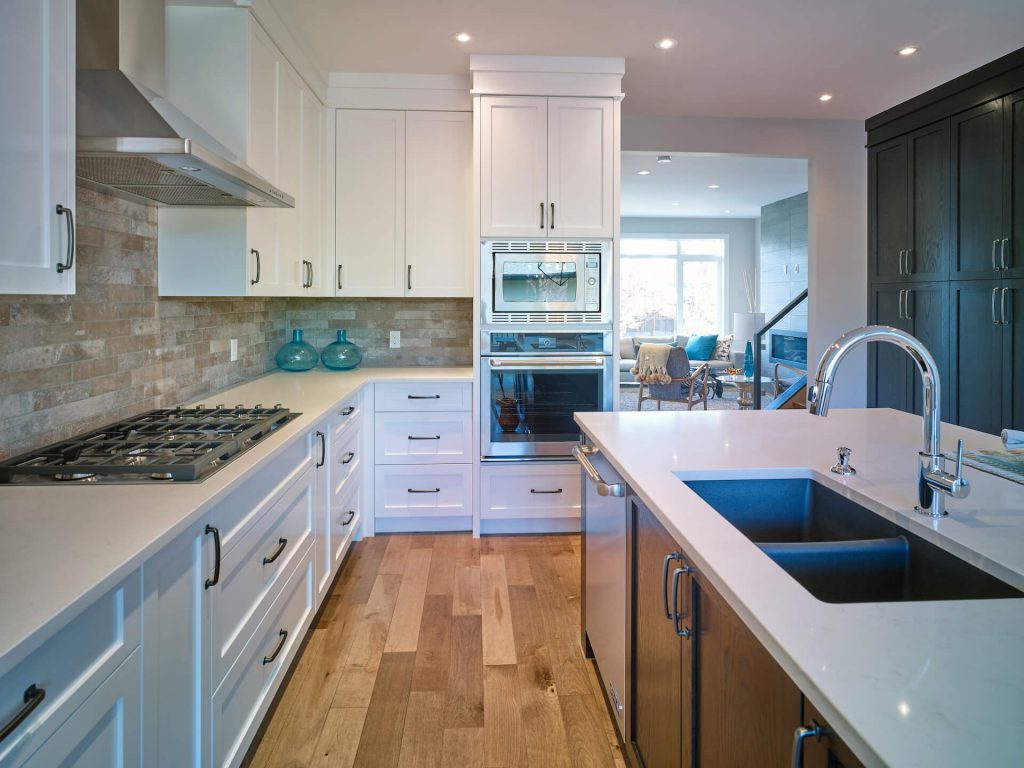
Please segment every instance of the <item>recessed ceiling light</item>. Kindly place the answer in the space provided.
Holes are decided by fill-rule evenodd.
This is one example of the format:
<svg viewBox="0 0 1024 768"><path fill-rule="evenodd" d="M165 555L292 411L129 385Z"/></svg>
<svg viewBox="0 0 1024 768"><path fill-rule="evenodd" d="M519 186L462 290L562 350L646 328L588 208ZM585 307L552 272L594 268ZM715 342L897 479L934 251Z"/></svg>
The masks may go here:
<svg viewBox="0 0 1024 768"><path fill-rule="evenodd" d="M819 101L825 102L832 101L833 95L829 93L823 93L818 97Z"/></svg>
<svg viewBox="0 0 1024 768"><path fill-rule="evenodd" d="M720 185L716 184L709 184L707 188L712 190L721 188L720 187Z"/></svg>
<svg viewBox="0 0 1024 768"><path fill-rule="evenodd" d="M657 163L664 164L671 163L672 160L670 155L658 155L657 158Z"/></svg>
<svg viewBox="0 0 1024 768"><path fill-rule="evenodd" d="M677 41L672 38L664 38L655 42L655 47L661 50L669 50L677 45Z"/></svg>
<svg viewBox="0 0 1024 768"><path fill-rule="evenodd" d="M898 54L905 57L910 56L914 54L918 51L918 46L908 45L898 50Z"/></svg>
<svg viewBox="0 0 1024 768"><path fill-rule="evenodd" d="M650 174L651 172L648 170L639 170L641 171L637 171L638 175L645 176Z"/></svg>
<svg viewBox="0 0 1024 768"><path fill-rule="evenodd" d="M465 32L461 32L454 35L454 39L458 42L463 43L467 43L472 39L471 35Z"/></svg>
<svg viewBox="0 0 1024 768"><path fill-rule="evenodd" d="M681 204L678 202L673 202L672 205L674 206L678 206Z"/></svg>
<svg viewBox="0 0 1024 768"><path fill-rule="evenodd" d="M725 209L724 212L726 214L730 214L731 212L731 210L729 209Z"/></svg>

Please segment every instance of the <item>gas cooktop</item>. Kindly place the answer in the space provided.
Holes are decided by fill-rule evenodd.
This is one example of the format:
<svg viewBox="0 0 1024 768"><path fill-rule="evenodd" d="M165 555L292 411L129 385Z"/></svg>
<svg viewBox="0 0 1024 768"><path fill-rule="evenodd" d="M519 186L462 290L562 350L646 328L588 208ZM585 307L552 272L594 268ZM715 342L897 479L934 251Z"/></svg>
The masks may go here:
<svg viewBox="0 0 1024 768"><path fill-rule="evenodd" d="M268 407L258 404L253 407L196 406L154 410L70 439L0 462L0 483L119 483L144 481L191 482L202 480L284 424L300 415L278 405Z"/></svg>

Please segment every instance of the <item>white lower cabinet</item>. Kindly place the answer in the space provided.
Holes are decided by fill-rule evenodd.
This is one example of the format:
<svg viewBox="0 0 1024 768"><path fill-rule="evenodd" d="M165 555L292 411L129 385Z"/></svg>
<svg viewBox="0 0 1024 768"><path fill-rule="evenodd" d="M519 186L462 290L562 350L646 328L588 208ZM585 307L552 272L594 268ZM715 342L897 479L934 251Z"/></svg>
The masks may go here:
<svg viewBox="0 0 1024 768"><path fill-rule="evenodd" d="M480 471L481 492L480 517L480 530L481 534L498 533L542 533L580 531L581 489L579 469L576 463L549 463L525 462L521 463L482 464Z"/></svg>
<svg viewBox="0 0 1024 768"><path fill-rule="evenodd" d="M471 411L456 412L416 413L391 412L377 413L375 417L375 463L380 464L433 463L468 463L471 459L472 451L471 434L472 424Z"/></svg>
<svg viewBox="0 0 1024 768"><path fill-rule="evenodd" d="M471 491L472 485L472 466L468 464L427 464L423 465L377 465L375 472L375 524L377 532L442 531L470 530L472 525Z"/></svg>

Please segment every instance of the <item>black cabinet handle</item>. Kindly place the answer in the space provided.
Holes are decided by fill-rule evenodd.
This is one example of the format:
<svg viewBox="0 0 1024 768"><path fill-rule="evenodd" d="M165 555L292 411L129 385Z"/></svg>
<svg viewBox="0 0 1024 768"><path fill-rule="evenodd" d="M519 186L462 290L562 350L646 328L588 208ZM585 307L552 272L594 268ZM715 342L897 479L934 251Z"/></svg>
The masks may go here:
<svg viewBox="0 0 1024 768"><path fill-rule="evenodd" d="M320 439L321 455L319 461L315 464L316 468L324 466L326 458L326 446L325 433L319 430L314 434Z"/></svg>
<svg viewBox="0 0 1024 768"><path fill-rule="evenodd" d="M539 207L540 205L540 229L545 229L545 207L544 202L540 202Z"/></svg>
<svg viewBox="0 0 1024 768"><path fill-rule="evenodd" d="M355 406L350 406L343 409L339 414L343 416L348 416L355 412Z"/></svg>
<svg viewBox="0 0 1024 768"><path fill-rule="evenodd" d="M260 254L257 249L250 249L250 253L255 256L255 277L250 282L251 286L259 283L261 275L261 265Z"/></svg>
<svg viewBox="0 0 1024 768"><path fill-rule="evenodd" d="M60 274L73 268L75 255L75 232L73 214L72 210L62 205L58 204L56 208L57 215L67 215L67 221L68 241L67 258L67 262L56 264L56 271Z"/></svg>
<svg viewBox="0 0 1024 768"><path fill-rule="evenodd" d="M437 394L433 395L425 395L427 396L419 395L407 395L407 399L412 400L419 400L440 399L441 396Z"/></svg>
<svg viewBox="0 0 1024 768"><path fill-rule="evenodd" d="M407 491L412 494L420 494L439 493L441 489L440 488L426 489L418 489L408 488Z"/></svg>
<svg viewBox="0 0 1024 768"><path fill-rule="evenodd" d="M354 457L355 453L350 451L345 454L345 458L343 458L340 462L341 465L346 465L352 461Z"/></svg>
<svg viewBox="0 0 1024 768"><path fill-rule="evenodd" d="M412 272L413 267L410 264L407 268L407 290L412 290L412 278L411 280Z"/></svg>
<svg viewBox="0 0 1024 768"><path fill-rule="evenodd" d="M348 526L353 520L355 516L355 511L350 509L347 513L348 517L344 522L343 520L342 526Z"/></svg>
<svg viewBox="0 0 1024 768"><path fill-rule="evenodd" d="M262 661L263 665L270 664L274 662L280 653L284 646L289 633L286 629L279 629L279 641L276 647L270 655L264 657Z"/></svg>
<svg viewBox="0 0 1024 768"><path fill-rule="evenodd" d="M287 546L288 540L282 537L278 541L278 546L272 554L263 558L263 565L272 564L279 558Z"/></svg>
<svg viewBox="0 0 1024 768"><path fill-rule="evenodd" d="M221 566L221 546L219 529L211 525L205 526L205 534L212 534L214 538L214 549L215 553L214 572L213 578L205 580L205 588L207 589L219 583Z"/></svg>
<svg viewBox="0 0 1024 768"><path fill-rule="evenodd" d="M549 227L552 231L555 227L555 205L554 202L550 203L550 222Z"/></svg>
<svg viewBox="0 0 1024 768"><path fill-rule="evenodd" d="M0 729L0 744L6 739L23 723L42 702L45 698L46 693L44 689L37 687L34 683L25 690L23 698L24 706L15 714L13 718Z"/></svg>
<svg viewBox="0 0 1024 768"><path fill-rule="evenodd" d="M343 289L342 274L343 265L338 264L337 269L337 289Z"/></svg>
<svg viewBox="0 0 1024 768"><path fill-rule="evenodd" d="M441 435L429 436L416 436L410 435L406 437L409 440L441 440Z"/></svg>
<svg viewBox="0 0 1024 768"><path fill-rule="evenodd" d="M530 492L532 494L561 494L563 491L562 487L554 490L543 490L531 489Z"/></svg>

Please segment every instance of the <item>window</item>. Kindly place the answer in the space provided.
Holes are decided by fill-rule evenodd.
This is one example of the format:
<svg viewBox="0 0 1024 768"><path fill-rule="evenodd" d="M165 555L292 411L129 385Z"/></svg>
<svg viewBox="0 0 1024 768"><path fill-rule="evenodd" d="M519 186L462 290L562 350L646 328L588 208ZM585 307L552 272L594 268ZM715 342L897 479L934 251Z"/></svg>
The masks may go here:
<svg viewBox="0 0 1024 768"><path fill-rule="evenodd" d="M702 334L720 332L724 325L724 267L728 246L726 237L690 237L686 238L632 237L621 239L620 310L621 332L624 337L643 336L666 337L683 334Z"/></svg>

